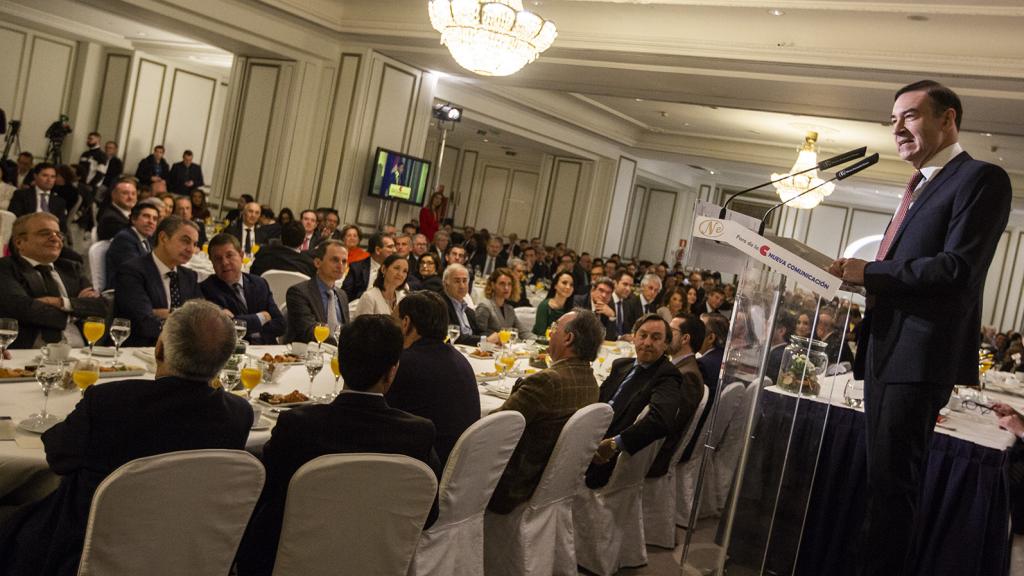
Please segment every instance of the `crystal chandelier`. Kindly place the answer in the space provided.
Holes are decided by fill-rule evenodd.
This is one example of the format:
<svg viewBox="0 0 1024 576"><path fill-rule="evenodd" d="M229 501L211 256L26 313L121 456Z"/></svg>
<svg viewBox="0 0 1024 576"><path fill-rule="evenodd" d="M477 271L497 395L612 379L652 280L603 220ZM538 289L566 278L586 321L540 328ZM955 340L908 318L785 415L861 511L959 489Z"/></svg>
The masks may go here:
<svg viewBox="0 0 1024 576"><path fill-rule="evenodd" d="M817 176L817 169L811 169L817 166L817 151L816 142L819 135L813 131L807 133L803 144L799 151L798 158L788 174L772 174L772 180L783 179L774 183L780 200L784 202L790 201L787 206L805 209L812 209L822 202L825 197L831 195L835 185L830 182L826 183ZM813 191L806 193L809 189L822 185Z"/></svg>
<svg viewBox="0 0 1024 576"><path fill-rule="evenodd" d="M475 73L487 76L506 76L514 73L537 58L539 54L549 48L557 35L555 25L535 14L524 9L521 0L429 0L429 13L432 26L441 33L441 43L446 45L458 64Z"/></svg>

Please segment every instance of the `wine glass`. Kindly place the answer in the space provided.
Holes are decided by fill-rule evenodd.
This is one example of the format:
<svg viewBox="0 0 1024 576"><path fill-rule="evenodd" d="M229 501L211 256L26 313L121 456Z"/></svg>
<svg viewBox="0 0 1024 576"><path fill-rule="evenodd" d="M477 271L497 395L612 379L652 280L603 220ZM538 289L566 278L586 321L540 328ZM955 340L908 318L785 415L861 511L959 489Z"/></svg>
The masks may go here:
<svg viewBox="0 0 1024 576"><path fill-rule="evenodd" d="M39 432L45 431L61 420L57 415L47 413L47 405L49 392L62 381L65 371L64 361L45 361L36 368L35 376L44 393L44 401L41 412L30 415L24 424L26 428Z"/></svg>
<svg viewBox="0 0 1024 576"><path fill-rule="evenodd" d="M317 374L323 369L323 359L322 352L318 349L316 350L307 350L304 360L304 364L310 379L309 393L308 396L313 400L313 383Z"/></svg>
<svg viewBox="0 0 1024 576"><path fill-rule="evenodd" d="M246 391L246 397L251 401L251 394L253 389L261 383L264 371L264 364L260 359L251 358L245 361L239 372L241 381Z"/></svg>
<svg viewBox="0 0 1024 576"><path fill-rule="evenodd" d="M18 333L18 324L17 320L9 318L0 318L0 367L3 367L3 358L9 345L17 339Z"/></svg>
<svg viewBox="0 0 1024 576"><path fill-rule="evenodd" d="M86 389L96 383L99 377L99 364L91 356L83 359L78 360L73 369L71 378L83 396Z"/></svg>
<svg viewBox="0 0 1024 576"><path fill-rule="evenodd" d="M457 340L461 334L461 329L459 325L453 324L449 324L447 327L447 341L454 346Z"/></svg>
<svg viewBox="0 0 1024 576"><path fill-rule="evenodd" d="M519 334L518 329L514 327L510 327L505 330L509 333L509 344L514 345L519 342Z"/></svg>
<svg viewBox="0 0 1024 576"><path fill-rule="evenodd" d="M236 341L240 341L244 339L248 329L246 321L238 319L234 319L233 323L236 335Z"/></svg>
<svg viewBox="0 0 1024 576"><path fill-rule="evenodd" d="M331 369L334 375L335 381L334 388L332 392L332 397L337 397L339 393L338 388L340 378L341 374L340 369L340 361L337 353L331 357Z"/></svg>
<svg viewBox="0 0 1024 576"><path fill-rule="evenodd" d="M113 364L116 368L118 366L119 350L124 341L130 336L131 328L131 324L130 320L123 318L113 318L110 330L110 336L115 345L115 352Z"/></svg>
<svg viewBox="0 0 1024 576"><path fill-rule="evenodd" d="M317 323L314 328L314 337L318 344L318 349L322 348L322 344L330 335L330 329L326 323Z"/></svg>
<svg viewBox="0 0 1024 576"><path fill-rule="evenodd" d="M95 343L102 338L105 332L105 323L103 318L97 317L89 317L85 319L83 326L83 334L89 345L89 356L92 357Z"/></svg>

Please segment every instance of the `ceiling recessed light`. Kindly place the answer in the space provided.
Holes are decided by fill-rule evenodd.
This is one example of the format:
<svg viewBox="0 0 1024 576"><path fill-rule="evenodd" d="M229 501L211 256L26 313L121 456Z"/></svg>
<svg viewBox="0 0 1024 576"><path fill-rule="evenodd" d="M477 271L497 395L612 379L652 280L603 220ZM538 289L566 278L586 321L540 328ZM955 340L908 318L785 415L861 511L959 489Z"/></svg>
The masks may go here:
<svg viewBox="0 0 1024 576"><path fill-rule="evenodd" d="M141 31L137 33L137 36L142 37L144 37L148 35L146 32Z"/></svg>
<svg viewBox="0 0 1024 576"><path fill-rule="evenodd" d="M635 98L635 101L638 102L642 102L645 100L641 98Z"/></svg>
<svg viewBox="0 0 1024 576"><path fill-rule="evenodd" d="M993 136L992 135L991 133L984 133L984 136L989 137Z"/></svg>
<svg viewBox="0 0 1024 576"><path fill-rule="evenodd" d="M715 171L713 170L709 170L709 174L711 175L715 175Z"/></svg>
<svg viewBox="0 0 1024 576"><path fill-rule="evenodd" d="M689 127L691 123L685 122L683 124L684 127Z"/></svg>
<svg viewBox="0 0 1024 576"><path fill-rule="evenodd" d="M785 12L780 9L774 8L767 11L769 15L775 16L777 17L785 15Z"/></svg>
<svg viewBox="0 0 1024 576"><path fill-rule="evenodd" d="M484 143L488 143L489 141L489 139L485 138L482 140Z"/></svg>

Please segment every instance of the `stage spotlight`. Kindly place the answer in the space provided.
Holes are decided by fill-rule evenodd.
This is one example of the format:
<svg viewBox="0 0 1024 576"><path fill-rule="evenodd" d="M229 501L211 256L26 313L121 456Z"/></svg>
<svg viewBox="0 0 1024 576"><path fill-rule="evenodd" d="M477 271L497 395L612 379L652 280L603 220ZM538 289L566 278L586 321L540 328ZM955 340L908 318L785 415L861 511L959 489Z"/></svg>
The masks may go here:
<svg viewBox="0 0 1024 576"><path fill-rule="evenodd" d="M456 122L461 121L463 109L452 105L449 103L439 104L441 103L433 105L433 117L443 121Z"/></svg>

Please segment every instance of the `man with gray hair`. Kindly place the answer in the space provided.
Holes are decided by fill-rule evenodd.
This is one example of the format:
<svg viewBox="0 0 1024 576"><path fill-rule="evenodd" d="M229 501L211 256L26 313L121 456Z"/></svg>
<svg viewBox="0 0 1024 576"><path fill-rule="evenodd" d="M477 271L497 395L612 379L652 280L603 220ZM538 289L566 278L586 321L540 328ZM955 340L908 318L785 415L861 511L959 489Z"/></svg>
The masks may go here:
<svg viewBox="0 0 1024 576"><path fill-rule="evenodd" d="M656 313L658 306L657 298L662 288L662 280L657 274L649 273L643 276L640 285L641 289L640 302L643 314Z"/></svg>
<svg viewBox="0 0 1024 576"><path fill-rule="evenodd" d="M61 477L59 487L46 498L16 511L0 531L0 574L73 574L78 566L93 493L105 477L127 461L168 452L201 449L244 449L254 414L244 399L209 385L233 352L235 340L233 325L217 306L203 301L190 301L170 315L156 343L155 354L157 365L155 380L121 380L87 388L72 413L41 436L50 470Z"/></svg>
<svg viewBox="0 0 1024 576"><path fill-rule="evenodd" d="M561 316L552 326L548 351L552 363L549 368L526 377L515 384L509 397L497 411L512 410L520 412L526 420L526 427L493 494L488 507L490 511L501 514L508 514L531 497L542 475L563 427L568 419L580 408L597 402L599 389L590 364L596 357L605 333L605 328L595 314L589 310L577 308Z"/></svg>

